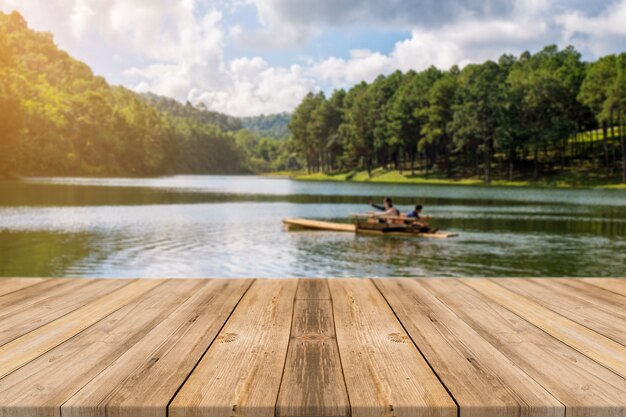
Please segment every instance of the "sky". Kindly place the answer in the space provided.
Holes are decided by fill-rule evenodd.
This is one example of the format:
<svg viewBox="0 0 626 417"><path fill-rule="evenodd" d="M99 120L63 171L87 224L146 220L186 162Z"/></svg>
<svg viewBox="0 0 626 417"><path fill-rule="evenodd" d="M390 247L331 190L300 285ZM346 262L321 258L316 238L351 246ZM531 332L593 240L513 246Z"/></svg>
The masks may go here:
<svg viewBox="0 0 626 417"><path fill-rule="evenodd" d="M588 61L606 54L626 52L626 0L250 0L0 0L0 11L20 11L34 30L50 31L60 47L87 64L111 83L123 85L140 92L148 91L196 104L202 101L209 109L237 116L268 114L293 110L308 91L329 92L337 88L347 88L364 80L370 82L380 74L388 74L396 70L421 70L432 65L444 69L497 58L504 53L534 52L549 44L574 45Z"/></svg>

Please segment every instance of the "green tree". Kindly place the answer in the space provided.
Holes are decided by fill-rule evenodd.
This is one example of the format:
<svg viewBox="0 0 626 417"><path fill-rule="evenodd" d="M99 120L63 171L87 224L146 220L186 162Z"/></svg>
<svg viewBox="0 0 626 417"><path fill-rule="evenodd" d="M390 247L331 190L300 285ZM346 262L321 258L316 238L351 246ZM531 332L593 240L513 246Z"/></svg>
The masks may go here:
<svg viewBox="0 0 626 417"><path fill-rule="evenodd" d="M608 171L610 168L608 142L608 130L610 119L604 110L608 91L607 86L612 84L615 77L616 61L615 55L610 55L601 58L596 62L589 65L586 72L586 76L582 84L578 97L581 102L590 108L599 124L602 126L603 140L604 166Z"/></svg>
<svg viewBox="0 0 626 417"><path fill-rule="evenodd" d="M604 108L604 112L615 116L617 122L620 140L622 157L622 181L626 184L626 131L625 127L626 121L626 52L616 57L615 64L615 76L612 81L607 87L607 98L605 102Z"/></svg>
<svg viewBox="0 0 626 417"><path fill-rule="evenodd" d="M459 71L457 67L453 67L434 83L428 94L428 106L423 109L422 114L424 120L421 133L426 143L439 148L443 154L443 160L444 169L449 176L451 173L450 159L452 142L452 133L450 127L454 117L453 108L457 93L458 84L457 81Z"/></svg>

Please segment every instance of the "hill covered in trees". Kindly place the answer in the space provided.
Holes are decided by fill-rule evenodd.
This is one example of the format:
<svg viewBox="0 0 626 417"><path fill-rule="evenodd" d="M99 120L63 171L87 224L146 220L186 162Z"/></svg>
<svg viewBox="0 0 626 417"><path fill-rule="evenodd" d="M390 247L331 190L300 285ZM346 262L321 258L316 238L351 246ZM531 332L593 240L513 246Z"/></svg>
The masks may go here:
<svg viewBox="0 0 626 417"><path fill-rule="evenodd" d="M243 127L253 133L262 137L282 140L290 137L291 133L288 126L291 118L290 113L278 113L280 114L264 115L249 117L245 117L241 119Z"/></svg>
<svg viewBox="0 0 626 417"><path fill-rule="evenodd" d="M346 173L362 170L371 173L378 168L451 178L480 177L489 182L494 178L537 179L564 172L592 173L609 181L626 176L626 54L606 56L593 63L583 62L579 53L571 47L561 50L552 45L535 54L505 55L498 60L443 71L435 68L381 76L371 83L361 83L348 90L335 90L328 98L322 93L308 93L293 114L265 115L241 119L209 111L204 107L150 94L140 95L122 87L111 86L88 67L56 47L50 34L31 31L19 13L0 13L0 177L18 175L107 175L220 174L251 173L308 168L309 172Z"/></svg>
<svg viewBox="0 0 626 417"><path fill-rule="evenodd" d="M210 173L232 174L252 171L252 165L278 169L283 168L268 161L249 160L254 157L270 158L274 144L265 142L257 149L243 149L243 145L256 146L262 140L237 140L237 132L243 128L239 119L153 95L140 95L122 87L111 86L101 77L95 76L87 65L74 59L56 46L50 34L32 31L19 13L0 13L0 177L20 175L155 175L179 173L205 174Z"/></svg>
<svg viewBox="0 0 626 417"><path fill-rule="evenodd" d="M380 76L370 84L363 82L346 91L337 89L329 98L322 93L310 93L302 101L292 116L289 126L293 134L294 148L311 172L342 172L364 170L370 172L380 167L451 178L482 177L488 183L494 178L534 178L571 171L599 173L605 178L620 178L626 183L626 70L626 54L606 56L593 63L583 62L579 53L572 46L560 51L556 46L550 46L535 54L524 53L519 56L504 55L496 62L491 61L443 71L433 67L420 72L396 72L388 76Z"/></svg>
<svg viewBox="0 0 626 417"><path fill-rule="evenodd" d="M231 116L216 112L209 111L202 102L194 106L189 102L183 104L174 99L157 95L152 93L141 94L149 104L157 109L174 117L193 120L200 123L214 125L225 131L235 132L244 128L241 119Z"/></svg>

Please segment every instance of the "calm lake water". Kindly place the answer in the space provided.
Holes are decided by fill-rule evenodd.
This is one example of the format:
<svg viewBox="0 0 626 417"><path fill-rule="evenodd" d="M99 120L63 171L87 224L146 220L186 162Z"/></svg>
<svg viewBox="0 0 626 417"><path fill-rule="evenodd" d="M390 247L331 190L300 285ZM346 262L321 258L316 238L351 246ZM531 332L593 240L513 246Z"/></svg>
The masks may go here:
<svg viewBox="0 0 626 417"><path fill-rule="evenodd" d="M626 276L626 192L618 190L567 190L301 182L258 177L177 176L164 178L136 179L34 178L17 181L0 181L0 276L169 277L173 277L472 276ZM400 208L407 210L416 202L421 202L437 227L460 234L459 238L440 240L356 235L318 231L285 231L280 221L285 217L302 217L348 221L350 213L367 211L367 199L382 200L383 196L392 196Z"/></svg>

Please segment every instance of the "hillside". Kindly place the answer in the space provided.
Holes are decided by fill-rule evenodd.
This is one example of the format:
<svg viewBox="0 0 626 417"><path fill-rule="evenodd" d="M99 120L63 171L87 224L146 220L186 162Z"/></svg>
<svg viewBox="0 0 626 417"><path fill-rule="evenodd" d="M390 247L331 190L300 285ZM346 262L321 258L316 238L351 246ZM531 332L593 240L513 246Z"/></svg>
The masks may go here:
<svg viewBox="0 0 626 417"><path fill-rule="evenodd" d="M196 122L218 126L221 130L235 132L243 128L241 119L217 112L207 110L205 105L201 103L195 106L188 102L183 104L174 99L150 93L146 93L141 95L151 106L174 117L196 120Z"/></svg>
<svg viewBox="0 0 626 417"><path fill-rule="evenodd" d="M290 113L278 113L280 114L264 115L241 118L241 122L244 128L261 137L283 140L290 137L291 133L288 126L291 118Z"/></svg>
<svg viewBox="0 0 626 417"><path fill-rule="evenodd" d="M240 127L237 119L176 105L163 99L149 100L125 88L111 86L101 77L96 76L87 65L74 59L56 46L51 35L30 30L20 13L0 14L0 176L35 175L153 175L175 173L238 173L245 162L242 150L238 148L233 131Z"/></svg>

